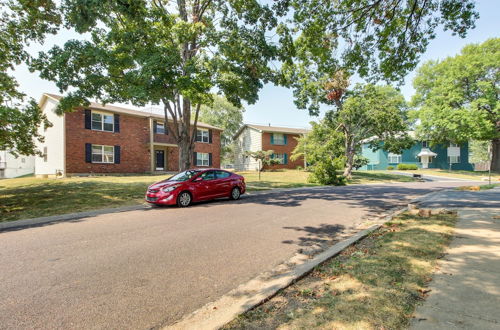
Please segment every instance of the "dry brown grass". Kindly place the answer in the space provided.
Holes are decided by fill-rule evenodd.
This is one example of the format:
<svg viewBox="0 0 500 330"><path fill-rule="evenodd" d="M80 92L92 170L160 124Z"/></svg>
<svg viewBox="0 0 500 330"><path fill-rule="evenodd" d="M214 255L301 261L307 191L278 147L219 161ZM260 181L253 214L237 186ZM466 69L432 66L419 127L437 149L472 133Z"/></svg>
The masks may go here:
<svg viewBox="0 0 500 330"><path fill-rule="evenodd" d="M392 221L357 244L346 249L341 254L319 266L310 274L262 305L239 317L224 328L226 329L400 329L406 327L417 303L427 295L427 284L430 280L436 261L442 254L445 247L450 241L456 217L454 214L444 214L423 218L403 215Z"/></svg>

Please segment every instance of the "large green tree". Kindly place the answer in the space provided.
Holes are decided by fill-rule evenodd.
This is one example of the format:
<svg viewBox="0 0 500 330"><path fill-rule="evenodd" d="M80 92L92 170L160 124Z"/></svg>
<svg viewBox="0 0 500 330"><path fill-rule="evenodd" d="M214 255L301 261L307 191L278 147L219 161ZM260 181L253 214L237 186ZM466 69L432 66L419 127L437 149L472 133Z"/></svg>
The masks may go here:
<svg viewBox="0 0 500 330"><path fill-rule="evenodd" d="M209 105L202 105L199 114L199 121L207 123L221 128L224 130L221 135L222 159L223 163L232 163L235 161L232 159L233 153L233 138L243 123L243 112L245 111L243 107L239 107L232 104L223 97L214 94L213 104Z"/></svg>
<svg viewBox="0 0 500 330"><path fill-rule="evenodd" d="M414 80L414 86L416 93L412 101L417 110L416 115L421 120L416 132L437 143L445 143L449 142L460 143L475 140L490 141L492 145L492 170L500 172L500 106L499 99L500 77L500 38L492 38L481 44L474 44L464 47L459 55L439 61L429 61L419 68L417 75Z"/></svg>
<svg viewBox="0 0 500 330"><path fill-rule="evenodd" d="M342 70L352 75L356 75L371 82L383 80L387 82L401 82L407 73L415 68L421 55L425 52L429 41L435 37L437 28L441 27L465 38L468 29L472 28L478 14L474 11L474 0L320 0L278 0L277 2L283 13L289 14L277 30L282 48L290 57L284 59L281 68L281 80L293 88L296 103L299 108L308 110L313 114L318 114L322 103L331 104L332 99L326 100L324 87ZM341 93L343 88L339 88L336 92Z"/></svg>
<svg viewBox="0 0 500 330"><path fill-rule="evenodd" d="M318 125L313 125L313 134L309 134L299 142L299 147L295 153L295 157L303 153L312 164L321 163L321 157L328 159L336 159L333 163L344 169L343 176L350 179L354 166L359 160L362 144L367 142L372 150L383 149L390 152L399 153L404 149L409 147L414 142L407 134L410 122L407 117L407 105L401 93L392 87L369 84L357 84L350 90L346 91L336 110L327 112L324 119ZM323 140L327 138L333 139L331 141Z"/></svg>
<svg viewBox="0 0 500 330"><path fill-rule="evenodd" d="M63 92L71 90L60 104L59 111L69 111L73 106L85 104L89 98L96 98L103 102L131 102L136 105L163 104L165 116L173 120L177 129L173 133L179 144L181 170L190 166L195 136L193 132L201 105L212 103L211 91L220 92L232 103L239 107L241 100L254 103L262 84L269 81L293 87L298 107L307 108L315 114L324 98L324 84L339 68L375 79L397 80L414 67L429 40L434 37L435 28L440 24L463 36L476 17L472 0L278 0L271 2L262 2L255 0L120 0L61 0L66 25L87 36L87 40L72 40L41 55L33 68L41 71L42 77L55 81Z"/></svg>
<svg viewBox="0 0 500 330"><path fill-rule="evenodd" d="M221 0L124 0L120 1L64 0L63 6L66 25L87 36L87 39L67 41L63 47L57 46L41 55L31 69L40 71L43 78L54 81L63 93L69 91L59 104L58 112L70 111L75 105L86 104L91 97L104 102L130 102L135 105L158 104L162 105L166 119L173 121L175 129L172 133L179 146L179 168L183 170L191 166L196 130L200 108L203 104L211 105L215 90L236 106L240 106L242 100L253 104L257 99L259 90L270 78L269 61L276 59L277 47L271 44L266 34L276 26L277 21L270 7L257 1Z"/></svg>
<svg viewBox="0 0 500 330"><path fill-rule="evenodd" d="M19 91L18 83L12 73L16 66L31 61L31 55L26 51L26 47L34 42L42 42L47 34L56 32L61 22L58 8L51 0L0 0L0 150L8 150L14 154L32 155L36 153L35 140L44 140L37 130L41 126L46 126L50 125L34 100L26 98L25 94Z"/></svg>

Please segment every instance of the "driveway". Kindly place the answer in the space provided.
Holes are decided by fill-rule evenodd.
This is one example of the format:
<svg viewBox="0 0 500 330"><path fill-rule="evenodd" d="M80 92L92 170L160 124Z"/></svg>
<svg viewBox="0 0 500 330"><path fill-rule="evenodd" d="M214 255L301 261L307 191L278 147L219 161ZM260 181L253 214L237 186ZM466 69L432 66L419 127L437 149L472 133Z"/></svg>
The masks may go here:
<svg viewBox="0 0 500 330"><path fill-rule="evenodd" d="M0 328L70 328L101 329L105 328L144 329L169 324L224 294L262 272L270 269L288 259L303 247L327 242L343 229L354 226L364 217L405 204L412 198L435 190L461 185L465 182L441 182L409 183L378 185L357 185L341 187L308 188L248 196L237 202L221 201L199 204L186 209L170 207L106 214L93 217L4 232L0 233Z"/></svg>

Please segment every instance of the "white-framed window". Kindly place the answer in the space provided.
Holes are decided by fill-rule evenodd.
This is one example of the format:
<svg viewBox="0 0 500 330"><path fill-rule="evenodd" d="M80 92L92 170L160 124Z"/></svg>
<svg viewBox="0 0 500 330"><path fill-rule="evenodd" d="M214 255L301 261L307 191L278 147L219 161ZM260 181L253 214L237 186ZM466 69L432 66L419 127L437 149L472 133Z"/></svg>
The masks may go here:
<svg viewBox="0 0 500 330"><path fill-rule="evenodd" d="M401 163L401 154L388 153L388 163Z"/></svg>
<svg viewBox="0 0 500 330"><path fill-rule="evenodd" d="M98 145L94 145L93 143L92 148L92 163L114 163L114 147L112 146Z"/></svg>
<svg viewBox="0 0 500 330"><path fill-rule="evenodd" d="M429 148L429 141L422 141L422 147L425 148Z"/></svg>
<svg viewBox="0 0 500 330"><path fill-rule="evenodd" d="M165 129L165 123L161 122L155 122L155 130L156 134L165 134L166 130Z"/></svg>
<svg viewBox="0 0 500 330"><path fill-rule="evenodd" d="M459 148L460 147L459 144L454 143L450 143L449 146L451 148Z"/></svg>
<svg viewBox="0 0 500 330"><path fill-rule="evenodd" d="M196 161L196 166L209 166L209 154L207 153L203 153L197 152L199 153L196 153L197 158Z"/></svg>
<svg viewBox="0 0 500 330"><path fill-rule="evenodd" d="M274 153L273 155L273 159L279 161L279 164L284 164L285 162L285 157L283 153Z"/></svg>
<svg viewBox="0 0 500 330"><path fill-rule="evenodd" d="M196 143L197 142L209 143L209 130L207 129L197 129L196 139Z"/></svg>
<svg viewBox="0 0 500 330"><path fill-rule="evenodd" d="M48 149L46 145L43 149L43 161L46 162L48 161Z"/></svg>
<svg viewBox="0 0 500 330"><path fill-rule="evenodd" d="M273 144L278 145L285 145L286 143L285 139L285 135L281 133L272 133L273 135Z"/></svg>
<svg viewBox="0 0 500 330"><path fill-rule="evenodd" d="M456 163L460 163L460 156L448 156L448 163L452 164Z"/></svg>
<svg viewBox="0 0 500 330"><path fill-rule="evenodd" d="M112 114L108 114L94 111L93 110L91 116L92 120L92 124L91 126L92 130L96 130L114 132L114 117Z"/></svg>

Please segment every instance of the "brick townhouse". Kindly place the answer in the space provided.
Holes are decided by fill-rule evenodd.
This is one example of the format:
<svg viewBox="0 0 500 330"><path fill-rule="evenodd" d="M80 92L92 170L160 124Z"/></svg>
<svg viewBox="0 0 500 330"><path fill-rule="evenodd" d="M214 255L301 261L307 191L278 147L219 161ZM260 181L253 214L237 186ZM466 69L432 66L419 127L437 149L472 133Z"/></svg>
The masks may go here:
<svg viewBox="0 0 500 330"><path fill-rule="evenodd" d="M290 157L298 142L297 139L310 131L306 129L271 126L244 124L234 137L236 143L235 150L235 163L234 165L236 170L258 170L258 164L256 160L246 155L247 151L273 150L272 158L280 160L280 164L265 167L269 169L294 169L298 167L304 167L305 163L303 158L292 161Z"/></svg>
<svg viewBox="0 0 500 330"><path fill-rule="evenodd" d="M162 115L155 114L115 106L92 103L86 107L78 107L72 112L59 116L54 111L62 97L57 95L45 93L38 104L53 126L41 132L44 136L44 142L38 144L38 148L44 155L35 159L35 175L40 176L69 175L81 175L95 173L146 173L178 171L179 148L171 132L174 127L172 121L166 124ZM221 129L204 123L198 123L193 159L193 167L220 167L220 139Z"/></svg>

